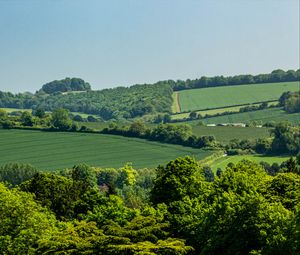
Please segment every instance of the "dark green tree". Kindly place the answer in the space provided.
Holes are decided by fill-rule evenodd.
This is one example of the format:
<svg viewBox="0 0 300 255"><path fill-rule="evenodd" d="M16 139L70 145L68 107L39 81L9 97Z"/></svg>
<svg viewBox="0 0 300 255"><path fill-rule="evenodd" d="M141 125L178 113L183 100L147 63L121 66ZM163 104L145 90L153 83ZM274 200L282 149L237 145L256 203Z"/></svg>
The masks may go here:
<svg viewBox="0 0 300 255"><path fill-rule="evenodd" d="M200 171L200 168L196 160L188 156L183 158L177 158L176 160L170 161L165 167L160 165L157 169L157 176L154 182L154 186L151 195L151 200L154 204L163 203L167 204L173 201L181 200L186 196L196 196L200 177L196 178L196 173Z"/></svg>
<svg viewBox="0 0 300 255"><path fill-rule="evenodd" d="M91 167L85 164L79 164L74 166L71 172L72 179L78 183L79 184L80 183L84 191L85 190L92 189L97 187L97 179L95 170Z"/></svg>
<svg viewBox="0 0 300 255"><path fill-rule="evenodd" d="M64 109L55 109L57 110L53 111L51 120L51 124L56 128L63 131L68 130L72 127L72 122L69 116L69 114L68 110Z"/></svg>
<svg viewBox="0 0 300 255"><path fill-rule="evenodd" d="M13 186L18 185L27 180L28 180L34 176L38 171L36 168L29 164L15 163L10 163L0 166L0 182L7 182L11 185Z"/></svg>
<svg viewBox="0 0 300 255"><path fill-rule="evenodd" d="M33 126L34 122L32 115L29 111L26 111L22 112L22 114L20 118L22 125L27 126Z"/></svg>

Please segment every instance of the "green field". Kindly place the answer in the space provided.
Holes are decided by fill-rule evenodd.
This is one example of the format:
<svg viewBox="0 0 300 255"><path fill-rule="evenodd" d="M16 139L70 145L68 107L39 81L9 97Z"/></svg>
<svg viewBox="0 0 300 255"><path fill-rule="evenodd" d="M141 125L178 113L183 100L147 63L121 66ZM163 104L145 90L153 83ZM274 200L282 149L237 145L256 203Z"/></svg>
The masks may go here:
<svg viewBox="0 0 300 255"><path fill-rule="evenodd" d="M176 145L164 144L156 142L152 142L140 139L109 135L80 133L52 132L21 130L0 130L0 164L4 164L10 162L19 162L30 163L40 169L47 170L53 170L67 168L71 167L75 164L83 162L94 166L105 167L122 167L126 162L131 162L135 168L154 167L167 162L180 156L191 155L200 160L213 152Z"/></svg>
<svg viewBox="0 0 300 255"><path fill-rule="evenodd" d="M236 106L220 108L207 110L195 111L198 113L196 114L201 114L201 116L218 114L226 112L239 112L240 109L246 106L256 106L260 105L260 103L258 104L252 104L240 106ZM188 118L190 114L190 112L186 112L188 113L183 113L175 114L171 115L171 119L174 120ZM278 102L276 99L276 101L268 102L268 106L273 106L279 103Z"/></svg>
<svg viewBox="0 0 300 255"><path fill-rule="evenodd" d="M214 135L217 140L224 143L228 143L230 140L235 139L254 139L268 137L270 136L270 129L266 128L250 127L237 127L223 126L225 127L219 126L214 127L200 126L195 125L191 127L193 128L193 134L197 136Z"/></svg>
<svg viewBox="0 0 300 255"><path fill-rule="evenodd" d="M267 109L255 111L240 113L236 113L234 114L221 116L206 118L199 120L182 122L180 123L185 123L193 125L199 123L200 121L205 124L209 124L232 123L247 123L255 121L259 122L264 123L271 121L278 122L284 121L288 121L294 124L300 124L300 114L298 113L289 114L280 108L269 108L271 109Z"/></svg>
<svg viewBox="0 0 300 255"><path fill-rule="evenodd" d="M234 156L227 156L219 159L214 162L211 166L212 169L215 173L217 169L220 168L225 171L227 164L231 162L235 164L240 161L244 159L250 160L258 163L262 161L267 162L271 164L273 163L277 163L279 164L285 161L290 157L286 156L272 156L254 155L238 155Z"/></svg>
<svg viewBox="0 0 300 255"><path fill-rule="evenodd" d="M187 112L197 110L201 110L215 108L220 108L238 105L248 104L266 101L270 101L277 100L283 92L288 91L299 91L299 82L283 82L281 83L276 83L254 84L247 85L229 86L216 87L199 89L195 89L185 90L179 91L179 103L181 108L181 112Z"/></svg>

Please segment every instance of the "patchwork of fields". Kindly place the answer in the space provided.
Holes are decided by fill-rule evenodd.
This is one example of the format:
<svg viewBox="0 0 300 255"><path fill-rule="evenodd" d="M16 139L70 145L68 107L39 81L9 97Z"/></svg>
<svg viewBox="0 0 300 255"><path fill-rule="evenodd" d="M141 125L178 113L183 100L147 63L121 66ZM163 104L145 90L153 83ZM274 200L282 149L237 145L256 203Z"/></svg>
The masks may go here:
<svg viewBox="0 0 300 255"><path fill-rule="evenodd" d="M196 113L201 115L203 117L206 115L210 115L221 114L225 112L233 112L238 113L241 108L245 107L245 105L241 106L236 106L220 108L215 109L205 110L196 111ZM186 112L184 113L180 113L171 115L171 119L174 120L189 118L190 112ZM274 106L278 104L278 103L277 99L276 101L268 102L268 106ZM261 104L259 103L257 104L251 104L251 106L258 106Z"/></svg>
<svg viewBox="0 0 300 255"><path fill-rule="evenodd" d="M211 124L232 123L249 123L255 121L262 123L262 124L268 122L272 121L277 122L288 121L294 124L300 124L300 114L298 113L289 114L280 108L268 108L270 109L259 110L250 112L238 113L227 115L214 117L206 118L199 120L181 122L179 123L184 123L193 125L197 124L201 122L205 124Z"/></svg>
<svg viewBox="0 0 300 255"><path fill-rule="evenodd" d="M131 162L135 168L142 168L147 167L152 168L156 167L160 164L164 164L173 159L180 156L191 155L200 160L211 154L213 152L176 145L164 144L156 142L152 142L140 139L109 135L80 133L52 132L21 130L0 130L0 164L4 164L10 162L18 162L29 163L40 169L47 170L53 170L69 168L78 163L86 163L94 166L105 167L122 167L126 162Z"/></svg>
<svg viewBox="0 0 300 255"><path fill-rule="evenodd" d="M286 91L299 91L299 82L283 82L281 83L277 83L255 84L245 85L231 86L215 87L199 89L183 90L178 92L179 102L181 112L188 112L196 110L200 110L233 106L238 105L243 105L255 103L259 102L270 101L278 100L281 94Z"/></svg>
<svg viewBox="0 0 300 255"><path fill-rule="evenodd" d="M283 110L279 108L269 108L271 109L267 109L249 112L232 114L231 115L227 115L203 119L203 122L207 124L230 123L247 123L251 122L256 121L263 123L265 123L271 121L279 122L284 121L288 121L292 123L296 124L300 123L300 114L298 113L289 114L287 113Z"/></svg>

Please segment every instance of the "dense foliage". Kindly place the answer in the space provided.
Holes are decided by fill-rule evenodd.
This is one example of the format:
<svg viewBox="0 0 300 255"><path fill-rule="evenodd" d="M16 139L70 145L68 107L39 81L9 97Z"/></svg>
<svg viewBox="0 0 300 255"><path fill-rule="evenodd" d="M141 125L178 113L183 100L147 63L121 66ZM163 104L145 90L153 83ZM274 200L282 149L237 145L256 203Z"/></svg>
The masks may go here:
<svg viewBox="0 0 300 255"><path fill-rule="evenodd" d="M284 110L289 113L300 113L300 86L298 92L287 92L283 93L279 100L280 107L281 106L283 106Z"/></svg>
<svg viewBox="0 0 300 255"><path fill-rule="evenodd" d="M97 114L105 120L112 119L132 118L158 112L170 112L172 103L172 90L169 85L164 84L160 85L136 85L128 88L124 87L120 87L111 89L106 89L98 91L88 91L84 93L69 93L65 94L61 93L56 93L48 95L38 94L34 95L20 94L13 94L9 92L0 92L0 107L21 108L29 108L34 109L41 108L48 111L52 111L58 108L63 108L75 112L81 112L91 114Z"/></svg>
<svg viewBox="0 0 300 255"><path fill-rule="evenodd" d="M52 94L58 92L62 92L81 91L87 91L91 90L91 88L90 84L79 78L66 78L62 80L57 80L47 83L43 85L41 91L42 91L48 94Z"/></svg>
<svg viewBox="0 0 300 255"><path fill-rule="evenodd" d="M292 164L288 163L285 170L271 177L261 166L249 161L244 161L229 167L209 182L205 176L205 169L189 156L171 161L165 166L159 166L155 173L147 169L136 171L129 164L119 169L100 169L81 164L55 174L38 172L17 187L9 189L0 182L0 254L92 254L121 255L146 254L172 255L195 254L286 254L297 255L299 250L300 184L300 175L292 171ZM21 165L7 165L11 170L27 176L26 171L20 171Z"/></svg>

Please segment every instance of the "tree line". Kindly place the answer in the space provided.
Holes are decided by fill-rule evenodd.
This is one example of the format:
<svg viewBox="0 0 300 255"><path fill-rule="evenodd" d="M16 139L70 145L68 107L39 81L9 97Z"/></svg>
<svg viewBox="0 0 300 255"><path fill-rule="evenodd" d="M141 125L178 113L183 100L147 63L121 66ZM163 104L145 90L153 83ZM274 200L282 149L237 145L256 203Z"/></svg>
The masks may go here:
<svg viewBox="0 0 300 255"><path fill-rule="evenodd" d="M199 79L192 80L188 79L184 81L182 80L176 80L178 81L171 80L160 82L161 83L166 83L170 85L174 91L178 91L187 89L204 88L210 87L242 85L247 84L273 83L279 82L283 82L300 81L300 69L296 70L297 71L291 70L286 71L279 69L271 71L271 73L254 75L247 74L243 75L227 76L229 77L219 76L209 77L203 76Z"/></svg>
<svg viewBox="0 0 300 255"><path fill-rule="evenodd" d="M154 127L150 127L146 126L144 122L140 121L134 121L131 125L127 126L119 126L116 124L112 124L108 127L103 129L100 133L109 134L120 135L130 137L134 137L151 140L152 141L158 141L164 143L176 144L181 145L197 148L201 148L206 147L215 148L219 145L216 140L214 136L210 135L198 137L192 134L192 126L185 124L180 125L164 124L159 124Z"/></svg>

